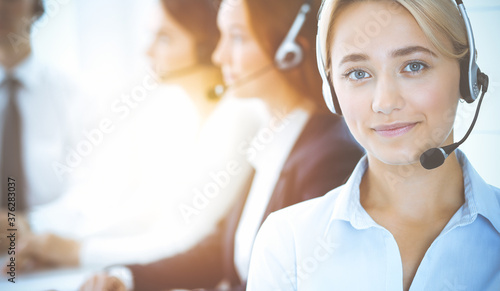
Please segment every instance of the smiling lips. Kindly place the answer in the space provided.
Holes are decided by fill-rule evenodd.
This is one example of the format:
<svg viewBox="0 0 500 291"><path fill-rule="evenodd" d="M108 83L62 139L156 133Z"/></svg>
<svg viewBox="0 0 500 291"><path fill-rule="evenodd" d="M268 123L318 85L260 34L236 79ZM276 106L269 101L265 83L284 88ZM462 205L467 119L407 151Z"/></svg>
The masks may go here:
<svg viewBox="0 0 500 291"><path fill-rule="evenodd" d="M398 137L403 135L408 132L415 127L417 123L396 123L394 124L377 126L373 128L374 131L380 135L384 137L392 138L393 137Z"/></svg>

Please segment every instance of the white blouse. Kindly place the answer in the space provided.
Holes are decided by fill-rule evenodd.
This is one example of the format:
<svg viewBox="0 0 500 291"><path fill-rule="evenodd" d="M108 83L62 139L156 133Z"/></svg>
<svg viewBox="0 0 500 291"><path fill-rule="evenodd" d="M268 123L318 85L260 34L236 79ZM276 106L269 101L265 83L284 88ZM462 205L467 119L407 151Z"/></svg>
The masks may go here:
<svg viewBox="0 0 500 291"><path fill-rule="evenodd" d="M300 203L270 215L260 230L253 249L247 291L287 290L403 290L403 274L402 261L396 241L390 232L375 222L362 207L360 201L359 185L368 165L366 157L360 161L348 182L322 197ZM500 290L500 189L486 184L473 168L463 153L457 150L456 154L463 169L465 196L465 203L455 214L429 248L424 256L409 290Z"/></svg>

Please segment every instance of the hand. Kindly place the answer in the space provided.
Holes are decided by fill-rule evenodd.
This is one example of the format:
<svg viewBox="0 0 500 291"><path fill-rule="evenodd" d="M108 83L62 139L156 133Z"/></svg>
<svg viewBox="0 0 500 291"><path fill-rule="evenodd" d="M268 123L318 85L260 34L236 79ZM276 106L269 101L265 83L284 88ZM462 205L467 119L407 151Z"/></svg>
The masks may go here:
<svg viewBox="0 0 500 291"><path fill-rule="evenodd" d="M16 270L19 272L33 271L37 269L51 267L58 267L62 266L67 267L78 266L79 262L79 253L80 247L79 243L73 240L67 239L52 234L36 235L30 234L24 236L23 241L16 248Z"/></svg>
<svg viewBox="0 0 500 291"><path fill-rule="evenodd" d="M106 274L99 274L95 275L89 279L80 287L79 291L128 291L125 286L124 283L117 278Z"/></svg>
<svg viewBox="0 0 500 291"><path fill-rule="evenodd" d="M10 212L5 209L0 209L0 251L5 254L8 254L7 261L3 262L0 262L2 264L0 276L5 276L6 272L10 272L10 258L15 254L16 272L23 269L18 266L26 266L30 269L36 268L37 263L33 261L30 257L21 257L20 253L26 246L32 234L27 220L23 214L18 214ZM15 229L15 231L8 231L8 229Z"/></svg>
<svg viewBox="0 0 500 291"><path fill-rule="evenodd" d="M29 225L26 218L21 214L13 213L9 215L7 210L2 208L0 211L0 251L5 252L9 247L10 241L7 237L11 234L6 229L16 229L16 245L18 245L20 241L20 237L28 236L31 232ZM14 223L11 227L10 223ZM15 214L15 216L11 215Z"/></svg>

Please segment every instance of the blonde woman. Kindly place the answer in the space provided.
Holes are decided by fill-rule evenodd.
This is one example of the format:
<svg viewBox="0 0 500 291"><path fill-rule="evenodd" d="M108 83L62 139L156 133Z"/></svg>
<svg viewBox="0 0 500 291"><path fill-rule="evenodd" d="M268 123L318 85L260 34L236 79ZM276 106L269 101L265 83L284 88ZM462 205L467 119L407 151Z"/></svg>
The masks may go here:
<svg viewBox="0 0 500 291"><path fill-rule="evenodd" d="M259 232L252 254L247 290L500 290L500 190L485 183L460 150L452 152L442 165L429 171L420 164L420 156L428 149L453 144L453 126L459 98L469 98L466 90L461 90L461 64L468 65L468 44L466 27L457 7L450 0L434 1L415 0L397 1L326 1L320 15L319 36L322 63L319 68L326 71L348 127L367 153L357 166L348 182L324 196L283 210L269 216Z"/></svg>

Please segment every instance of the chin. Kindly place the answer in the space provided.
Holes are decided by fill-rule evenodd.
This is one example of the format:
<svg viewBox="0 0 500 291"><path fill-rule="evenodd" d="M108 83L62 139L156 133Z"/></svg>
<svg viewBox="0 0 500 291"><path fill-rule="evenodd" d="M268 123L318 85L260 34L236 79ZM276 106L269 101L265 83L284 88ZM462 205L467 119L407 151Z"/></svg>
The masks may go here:
<svg viewBox="0 0 500 291"><path fill-rule="evenodd" d="M390 165L398 166L409 165L420 163L420 156L423 152L419 150L402 150L388 149L385 151L375 151L369 154L373 157L385 164Z"/></svg>

